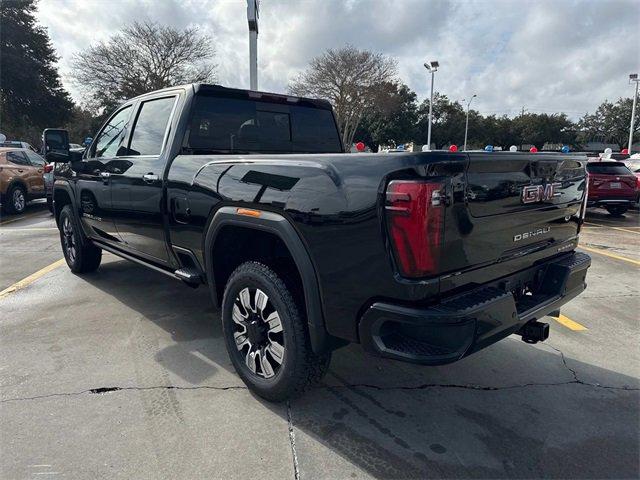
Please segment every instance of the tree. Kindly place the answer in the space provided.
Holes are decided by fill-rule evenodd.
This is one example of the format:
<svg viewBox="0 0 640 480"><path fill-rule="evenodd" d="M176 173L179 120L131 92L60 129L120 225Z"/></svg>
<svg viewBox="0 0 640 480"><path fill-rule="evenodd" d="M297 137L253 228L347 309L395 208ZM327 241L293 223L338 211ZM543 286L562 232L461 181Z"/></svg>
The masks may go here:
<svg viewBox="0 0 640 480"><path fill-rule="evenodd" d="M516 117L512 121L512 127L515 134L519 139L518 144L532 144L539 148L543 147L545 143L559 143L573 145L576 143L575 132L575 126L564 113L552 114L553 115L543 114L527 113Z"/></svg>
<svg viewBox="0 0 640 480"><path fill-rule="evenodd" d="M191 27L181 30L152 23L141 23L135 22L112 36L109 40L98 43L75 55L72 62L75 82L89 97L87 104L94 108L111 110L114 106L129 98L151 91L167 87L194 82L211 82L215 80L215 65L212 61L215 55L212 39L200 33L197 27Z"/></svg>
<svg viewBox="0 0 640 480"><path fill-rule="evenodd" d="M596 140L606 142L617 143L621 148L627 147L632 108L632 98L620 98L615 104L605 100L597 109L594 114L587 113L578 123L581 140L585 142ZM637 107L634 125L634 136L640 129L640 109Z"/></svg>
<svg viewBox="0 0 640 480"><path fill-rule="evenodd" d="M436 148L442 148L452 144L457 144L462 145L464 138L464 131L465 127L466 113L462 105L457 101L451 102L448 97L437 92L434 95L432 137L431 141L436 145ZM429 104L430 100L426 98L420 106L417 113L418 119L416 131L416 139L419 143L426 144L428 136L429 108Z"/></svg>
<svg viewBox="0 0 640 480"><path fill-rule="evenodd" d="M354 138L365 143L375 150L378 145L396 145L409 142L414 140L415 127L417 120L417 96L410 88L399 82L384 82L380 87L375 104L370 110L364 114L359 126L356 131Z"/></svg>
<svg viewBox="0 0 640 480"><path fill-rule="evenodd" d="M321 55L312 59L308 68L289 84L289 90L293 95L308 96L325 99L332 103L335 111L343 142L347 146L352 144L355 133L364 115L371 111L380 97L380 89L385 83L394 81L396 74L396 61L381 54L365 50L360 50L352 46L348 46L338 49L329 49Z"/></svg>
<svg viewBox="0 0 640 480"><path fill-rule="evenodd" d="M38 146L42 129L49 127L61 126L71 115L72 103L67 92L63 88L55 65L57 58L45 28L37 24L35 18L36 0L5 1L0 4L0 127L7 138L25 141Z"/></svg>

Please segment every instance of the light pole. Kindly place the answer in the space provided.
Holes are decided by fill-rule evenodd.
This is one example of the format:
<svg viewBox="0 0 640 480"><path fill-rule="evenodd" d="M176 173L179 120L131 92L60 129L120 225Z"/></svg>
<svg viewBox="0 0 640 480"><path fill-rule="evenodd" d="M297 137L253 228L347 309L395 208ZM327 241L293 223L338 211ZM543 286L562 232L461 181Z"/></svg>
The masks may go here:
<svg viewBox="0 0 640 480"><path fill-rule="evenodd" d="M247 15L249 30L249 43L250 65L250 89L254 91L258 89L257 70L257 45L259 8L258 0L247 0Z"/></svg>
<svg viewBox="0 0 640 480"><path fill-rule="evenodd" d="M478 96L475 93L470 99L467 104L466 117L465 131L464 140L464 144L463 151L466 151L467 149L468 126L469 120L469 115L470 105L473 99L474 98Z"/></svg>
<svg viewBox="0 0 640 480"><path fill-rule="evenodd" d="M434 75L437 70L439 66L438 61L432 61L424 63L424 67L431 73L431 86L430 99L429 110L428 133L428 149L431 150L431 141L432 119L433 103L434 81Z"/></svg>
<svg viewBox="0 0 640 480"><path fill-rule="evenodd" d="M635 115L637 96L638 98L638 85L640 81L637 73L635 74L629 74L629 83L634 82L636 83L632 107L632 111L631 118L629 138L628 147L628 152L630 156L632 152L633 135Z"/></svg>

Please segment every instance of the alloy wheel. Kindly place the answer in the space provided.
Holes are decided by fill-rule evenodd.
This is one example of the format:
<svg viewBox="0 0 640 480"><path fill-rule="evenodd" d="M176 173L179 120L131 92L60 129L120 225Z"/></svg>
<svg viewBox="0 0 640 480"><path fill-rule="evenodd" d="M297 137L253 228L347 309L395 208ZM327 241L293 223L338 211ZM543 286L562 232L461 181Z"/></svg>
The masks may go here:
<svg viewBox="0 0 640 480"><path fill-rule="evenodd" d="M267 379L274 377L281 368L285 353L284 334L279 314L267 295L261 289L248 287L241 290L235 298L232 313L232 317L234 324L234 338L238 354L252 373Z"/></svg>
<svg viewBox="0 0 640 480"><path fill-rule="evenodd" d="M62 228L62 236L64 248L68 258L69 262L74 263L76 256L76 244L75 239L73 233L73 227L70 220L68 216L65 216L63 221Z"/></svg>
<svg viewBox="0 0 640 480"><path fill-rule="evenodd" d="M14 190L13 194L13 198L12 198L15 211L20 212L24 210L26 203L24 194L22 190L18 188Z"/></svg>

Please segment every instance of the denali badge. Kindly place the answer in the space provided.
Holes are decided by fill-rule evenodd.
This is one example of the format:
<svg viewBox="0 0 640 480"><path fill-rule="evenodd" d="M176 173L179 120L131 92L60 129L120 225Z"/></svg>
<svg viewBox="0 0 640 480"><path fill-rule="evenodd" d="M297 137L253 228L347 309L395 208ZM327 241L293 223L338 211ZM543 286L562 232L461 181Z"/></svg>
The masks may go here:
<svg viewBox="0 0 640 480"><path fill-rule="evenodd" d="M560 195L558 189L562 184L558 182L544 185L530 185L523 187L521 201L524 204L534 203L549 200Z"/></svg>
<svg viewBox="0 0 640 480"><path fill-rule="evenodd" d="M549 232L550 231L550 227L545 227L537 229L536 230L514 235L513 240L515 242L516 242L536 236L544 234Z"/></svg>

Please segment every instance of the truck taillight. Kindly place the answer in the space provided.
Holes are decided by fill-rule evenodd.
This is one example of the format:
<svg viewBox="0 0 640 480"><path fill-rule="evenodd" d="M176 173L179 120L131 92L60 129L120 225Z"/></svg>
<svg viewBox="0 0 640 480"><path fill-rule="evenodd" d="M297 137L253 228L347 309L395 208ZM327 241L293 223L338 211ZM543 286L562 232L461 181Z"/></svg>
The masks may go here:
<svg viewBox="0 0 640 480"><path fill-rule="evenodd" d="M385 207L388 230L394 257L400 273L403 277L418 278L438 273L444 222L444 207L445 201L444 184L436 182L403 180L393 180L388 185L386 193L386 203Z"/></svg>

